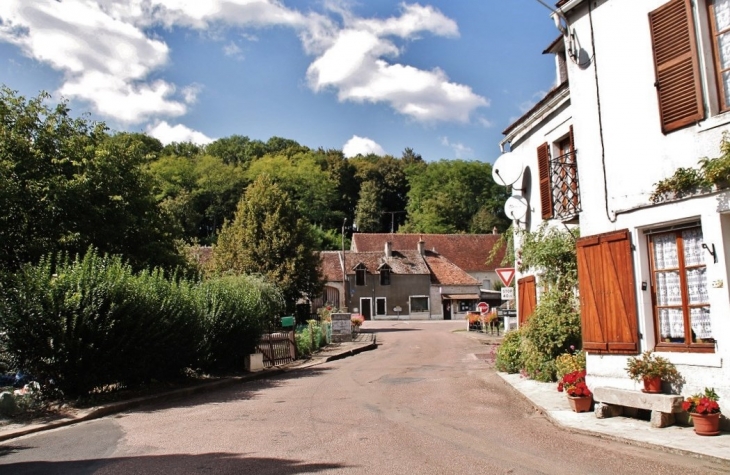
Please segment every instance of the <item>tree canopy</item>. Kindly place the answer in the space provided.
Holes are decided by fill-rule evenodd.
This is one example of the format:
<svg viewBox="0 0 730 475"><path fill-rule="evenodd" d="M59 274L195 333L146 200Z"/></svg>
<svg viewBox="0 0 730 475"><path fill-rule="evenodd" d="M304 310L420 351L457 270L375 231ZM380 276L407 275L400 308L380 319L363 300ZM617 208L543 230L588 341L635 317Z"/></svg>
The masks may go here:
<svg viewBox="0 0 730 475"><path fill-rule="evenodd" d="M319 268L319 254L315 248L310 226L301 216L289 194L268 175L262 173L249 187L239 203L233 220L225 223L220 233L217 245L214 249L214 269L218 272L233 272L237 274L256 274L263 275L282 289L289 311L293 310L297 300L304 295L313 297L321 291L323 285Z"/></svg>

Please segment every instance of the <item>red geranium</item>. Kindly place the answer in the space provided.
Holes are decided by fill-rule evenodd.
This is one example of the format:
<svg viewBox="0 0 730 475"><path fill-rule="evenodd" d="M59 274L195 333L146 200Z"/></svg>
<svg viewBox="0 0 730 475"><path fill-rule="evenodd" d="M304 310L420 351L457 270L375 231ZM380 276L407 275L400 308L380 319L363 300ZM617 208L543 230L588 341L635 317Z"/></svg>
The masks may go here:
<svg viewBox="0 0 730 475"><path fill-rule="evenodd" d="M585 382L586 370L581 370L565 374L558 383L558 392L566 392L569 396L576 397L588 397L592 394Z"/></svg>
<svg viewBox="0 0 730 475"><path fill-rule="evenodd" d="M719 398L713 388L705 388L704 394L696 394L688 397L682 402L682 409L690 413L705 414L713 414L721 412L718 402Z"/></svg>

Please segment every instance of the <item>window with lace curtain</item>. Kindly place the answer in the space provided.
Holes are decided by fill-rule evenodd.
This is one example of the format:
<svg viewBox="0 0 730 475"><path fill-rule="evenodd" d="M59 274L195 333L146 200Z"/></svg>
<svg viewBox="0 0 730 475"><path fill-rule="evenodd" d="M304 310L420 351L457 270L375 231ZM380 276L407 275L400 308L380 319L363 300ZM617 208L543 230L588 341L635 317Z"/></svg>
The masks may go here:
<svg viewBox="0 0 730 475"><path fill-rule="evenodd" d="M712 331L704 249L701 247L703 239L701 227L688 228L650 234L649 241L651 254L652 292L657 338L657 347L663 351L714 351L715 343Z"/></svg>

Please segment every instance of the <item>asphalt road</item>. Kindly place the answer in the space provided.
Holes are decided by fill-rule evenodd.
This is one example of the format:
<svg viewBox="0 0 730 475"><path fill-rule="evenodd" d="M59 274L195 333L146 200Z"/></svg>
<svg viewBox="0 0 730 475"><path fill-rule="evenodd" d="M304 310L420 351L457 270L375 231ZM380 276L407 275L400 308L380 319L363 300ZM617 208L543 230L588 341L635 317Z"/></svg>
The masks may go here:
<svg viewBox="0 0 730 475"><path fill-rule="evenodd" d="M182 400L173 401L0 444L0 474L275 474L279 475L313 473L342 474L686 474L727 473L727 468L700 460L567 432L550 424L497 376L487 361L492 348L453 329L464 327L463 322L367 322L364 329L378 331L379 348L353 357L267 379L247 383Z"/></svg>

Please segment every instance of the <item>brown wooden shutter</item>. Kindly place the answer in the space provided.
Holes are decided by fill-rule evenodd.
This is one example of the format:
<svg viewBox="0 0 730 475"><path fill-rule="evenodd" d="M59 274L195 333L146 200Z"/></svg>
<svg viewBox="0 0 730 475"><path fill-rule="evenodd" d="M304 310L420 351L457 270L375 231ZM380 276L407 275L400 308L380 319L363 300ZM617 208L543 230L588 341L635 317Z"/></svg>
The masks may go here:
<svg viewBox="0 0 730 475"><path fill-rule="evenodd" d="M584 237L577 240L577 256L583 349L592 353L605 353L634 354L638 353L638 329L633 264L629 230L622 230L604 234Z"/></svg>
<svg viewBox="0 0 730 475"><path fill-rule="evenodd" d="M536 292L536 282L534 276L528 276L518 280L518 325L521 326L528 321L534 311L537 303Z"/></svg>
<svg viewBox="0 0 730 475"><path fill-rule="evenodd" d="M700 82L695 31L690 0L672 0L661 7L649 13L649 18L654 58L657 91L662 129L665 134L703 119L705 114Z"/></svg>
<svg viewBox="0 0 730 475"><path fill-rule="evenodd" d="M549 219L553 217L552 187L550 177L550 168L549 145L546 142L537 148L539 178L540 182L540 194L542 214L542 219Z"/></svg>

